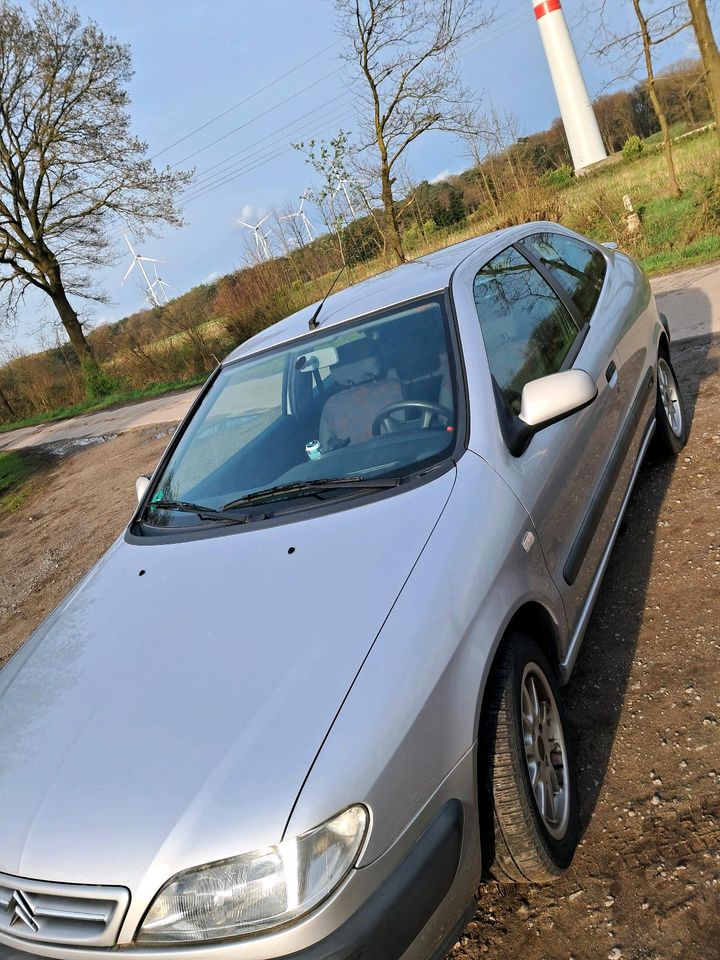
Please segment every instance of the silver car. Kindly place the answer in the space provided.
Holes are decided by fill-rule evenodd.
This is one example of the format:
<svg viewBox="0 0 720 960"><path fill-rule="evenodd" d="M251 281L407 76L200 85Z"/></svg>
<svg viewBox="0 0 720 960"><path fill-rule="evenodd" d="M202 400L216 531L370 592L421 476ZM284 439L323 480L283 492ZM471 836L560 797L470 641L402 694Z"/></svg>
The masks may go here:
<svg viewBox="0 0 720 960"><path fill-rule="evenodd" d="M519 882L549 882L569 867L578 838L578 796L558 689L571 673L634 480L651 441L669 456L680 450L687 434L665 319L658 314L647 280L630 258L550 223L534 223L473 239L361 283L297 313L238 347L212 375L150 479L138 480L139 507L123 535L0 673L0 943L7 956L103 960L119 952L129 960L389 960L442 957L468 917L482 875Z"/></svg>

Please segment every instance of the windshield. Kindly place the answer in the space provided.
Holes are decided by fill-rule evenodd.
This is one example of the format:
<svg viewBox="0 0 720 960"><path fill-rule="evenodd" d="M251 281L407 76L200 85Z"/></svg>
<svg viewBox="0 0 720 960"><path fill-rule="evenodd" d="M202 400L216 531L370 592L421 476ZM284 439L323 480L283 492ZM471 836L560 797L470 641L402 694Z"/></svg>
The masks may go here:
<svg viewBox="0 0 720 960"><path fill-rule="evenodd" d="M442 298L437 297L300 339L257 356L231 363L220 372L184 432L157 483L144 519L153 526L191 526L219 519L199 516L197 506L207 511L240 510L244 503L263 502L265 514L296 506L298 497L309 498L306 504L367 493L369 484L351 484L347 480L401 479L446 457L454 444L456 409L453 365Z"/></svg>

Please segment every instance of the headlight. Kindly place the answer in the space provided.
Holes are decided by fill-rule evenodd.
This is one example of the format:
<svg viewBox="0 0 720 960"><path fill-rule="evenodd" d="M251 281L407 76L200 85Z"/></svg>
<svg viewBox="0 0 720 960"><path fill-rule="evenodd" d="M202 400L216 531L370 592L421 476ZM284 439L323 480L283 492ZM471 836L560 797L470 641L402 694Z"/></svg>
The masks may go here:
<svg viewBox="0 0 720 960"><path fill-rule="evenodd" d="M355 863L367 829L368 814L363 806L357 804L302 836L226 860L215 862L178 874L162 888L151 905L139 932L138 940L145 943L168 943L212 940L239 936L268 929L295 919L311 910L333 892Z"/></svg>

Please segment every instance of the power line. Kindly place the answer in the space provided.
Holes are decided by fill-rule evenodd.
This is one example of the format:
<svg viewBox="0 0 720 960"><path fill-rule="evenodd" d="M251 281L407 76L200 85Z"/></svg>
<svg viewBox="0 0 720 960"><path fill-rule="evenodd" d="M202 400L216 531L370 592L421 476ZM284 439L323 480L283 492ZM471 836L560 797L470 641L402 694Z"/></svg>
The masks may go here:
<svg viewBox="0 0 720 960"><path fill-rule="evenodd" d="M217 188L239 179L243 176L261 167L265 166L272 161L291 152L293 148L289 144L283 148L257 158L253 162L232 174L214 183L202 186L199 192L183 197L183 204L200 198L211 192ZM316 131L316 134L321 134L332 128L337 121L333 120Z"/></svg>
<svg viewBox="0 0 720 960"><path fill-rule="evenodd" d="M337 46L339 39L290 69L261 88L202 124L151 156L151 160L194 135L275 85L287 77ZM206 144L171 165L177 167L257 121L263 119L267 114L280 108L283 104L295 99L303 93L328 79L341 73L343 69L339 68L304 87L220 137ZM487 38L483 38L480 43L471 43L466 52L471 52L499 38L529 19L529 13L508 11L500 14L489 28L491 30L500 26L500 31Z"/></svg>
<svg viewBox="0 0 720 960"><path fill-rule="evenodd" d="M228 184L287 154L290 150L289 146L281 150L270 153L258 158L258 162L247 163L250 157L244 158L240 163L239 169L233 166L217 174L218 179L212 176L208 182L197 184L198 190L193 193L193 187L188 188L188 193L182 198L184 203L201 198L215 189ZM524 22L529 22L528 16L524 12L513 14L509 21L503 24L501 29L483 37L480 42L473 43L462 52L466 55L492 43L511 32ZM271 152L276 147L271 147Z"/></svg>
<svg viewBox="0 0 720 960"><path fill-rule="evenodd" d="M179 138L170 144L153 154L148 160L152 160L175 147L230 113L274 86L281 81L324 54L337 45L337 40L266 84L262 87L250 94Z"/></svg>
<svg viewBox="0 0 720 960"><path fill-rule="evenodd" d="M276 136L285 133L309 117L321 111L328 106L339 101L349 101L353 98L348 92L344 92L303 114L295 120L283 125L251 144L215 163L195 175L194 182L196 186L204 179L208 177L213 178L227 171L218 170L217 168L230 164L238 157L242 157L255 147ZM301 131L294 131L295 135Z"/></svg>
<svg viewBox="0 0 720 960"><path fill-rule="evenodd" d="M227 133L202 147L173 164L174 167L178 167L199 154L221 142L253 123L265 118L269 114L282 107L314 87L341 73L339 68L322 77L281 101L263 111L263 112L246 121Z"/></svg>

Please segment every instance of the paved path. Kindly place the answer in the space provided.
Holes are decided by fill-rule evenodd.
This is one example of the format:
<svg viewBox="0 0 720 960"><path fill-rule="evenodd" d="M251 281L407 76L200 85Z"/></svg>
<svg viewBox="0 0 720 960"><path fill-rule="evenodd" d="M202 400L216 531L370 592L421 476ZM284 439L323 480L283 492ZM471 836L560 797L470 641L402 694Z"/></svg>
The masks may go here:
<svg viewBox="0 0 720 960"><path fill-rule="evenodd" d="M0 435L0 451L40 445L56 441L123 432L136 427L176 421L180 420L197 394L196 388L115 409L102 411L59 422L21 429ZM673 340L680 340L712 333L720 333L720 264L713 264L689 269L653 279L652 284L660 308L669 318Z"/></svg>
<svg viewBox="0 0 720 960"><path fill-rule="evenodd" d="M717 263L689 269L655 278L651 282L660 310L666 314L670 322L671 335L675 341L720 332L720 264Z"/></svg>
<svg viewBox="0 0 720 960"><path fill-rule="evenodd" d="M40 445L62 440L68 440L123 432L133 428L180 420L198 392L198 387L113 409L103 410L62 421L24 428L0 434L0 451Z"/></svg>

